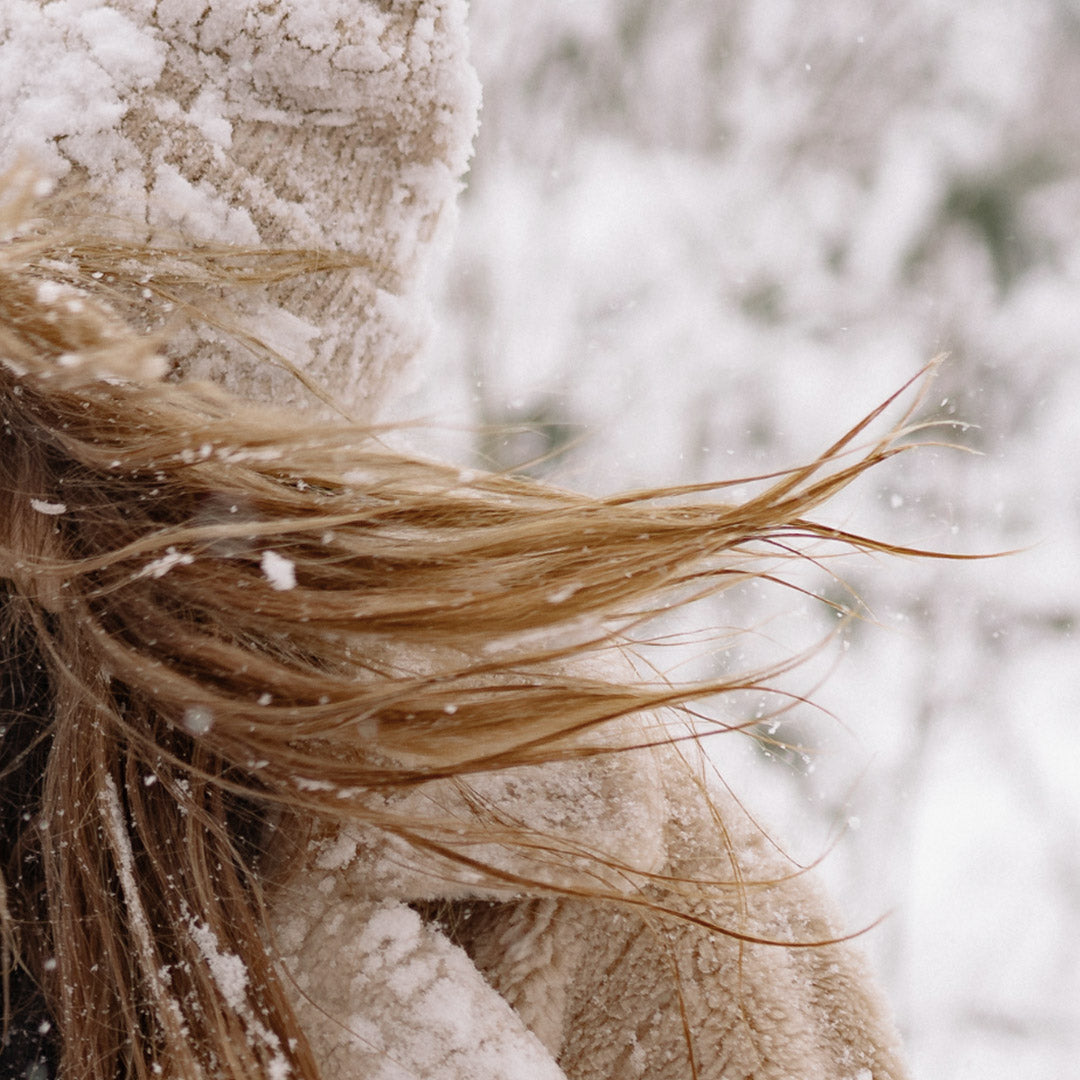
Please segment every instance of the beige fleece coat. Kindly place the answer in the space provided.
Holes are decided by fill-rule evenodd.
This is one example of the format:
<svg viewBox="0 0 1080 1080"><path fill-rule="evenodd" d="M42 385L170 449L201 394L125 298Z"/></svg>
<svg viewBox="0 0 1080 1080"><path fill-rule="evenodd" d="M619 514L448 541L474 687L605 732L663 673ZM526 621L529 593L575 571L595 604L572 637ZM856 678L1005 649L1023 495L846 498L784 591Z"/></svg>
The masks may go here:
<svg viewBox="0 0 1080 1080"><path fill-rule="evenodd" d="M745 940L815 941L834 935L823 903L734 804L712 791L714 817L687 762L672 749L488 776L474 782L485 798L539 830L655 880L644 889L659 904L679 891L664 878L713 881L684 906L690 919L666 920L641 909L548 895L514 895L479 878L470 882L369 831L344 831L324 837L275 908L275 933L295 987L295 1006L329 1080L622 1080L626 1078L728 1080L898 1080L894 1033L852 947L784 948ZM329 396L357 417L370 417L397 372L417 353L426 331L425 269L445 233L475 127L479 91L467 61L463 0L7 0L0 8L0 169L26 157L50 177L82 182L92 210L139 223L148 239L221 240L242 245L313 245L351 252L358 266L337 291L308 284L269 288L243 302L242 320L296 369L274 368L212 329L173 343L174 359L187 370L262 400L312 405ZM468 815L458 790L443 784L411 795L416 814ZM485 857L526 877L557 881L560 872L494 846ZM409 902L441 900L456 923L426 919ZM606 885L636 896L625 874L609 874ZM700 924L718 924L740 936L717 933Z"/></svg>
<svg viewBox="0 0 1080 1080"><path fill-rule="evenodd" d="M586 899L519 896L486 882L464 883L430 860L362 829L324 839L308 872L278 902L280 940L302 991L299 1013L339 1077L564 1077L570 1080L792 1080L898 1080L905 1076L887 1011L856 948L846 944L808 948L748 943L745 938L805 943L829 939L838 933L821 896L731 798L712 790L702 798L701 775L682 750L624 752L593 762L513 770L473 781L481 796L571 849L592 851L606 862L657 875L646 896L680 908L690 919L674 919ZM425 935L450 936L475 964L446 978L425 959ZM409 798L418 816L430 817L434 806L459 817L462 805L446 787L434 785ZM483 856L499 868L552 881L550 867L493 846ZM493 1055L486 1028L462 1025L462 1012L450 1002L499 1026L499 1046L515 1046L510 1057ZM542 1069L531 1046L499 1012L506 1002L551 1056ZM441 926L426 925L403 901L446 899ZM378 959L388 946L404 957L405 975ZM478 968L501 998L490 1003L473 980ZM453 1040L478 1038L481 1053L472 1059ZM663 879L694 880L693 899ZM716 924L740 936L717 933L699 923ZM379 1015L391 1018L392 1030L371 1021ZM582 883L570 873L562 883ZM435 1047L455 1047L443 1057Z"/></svg>

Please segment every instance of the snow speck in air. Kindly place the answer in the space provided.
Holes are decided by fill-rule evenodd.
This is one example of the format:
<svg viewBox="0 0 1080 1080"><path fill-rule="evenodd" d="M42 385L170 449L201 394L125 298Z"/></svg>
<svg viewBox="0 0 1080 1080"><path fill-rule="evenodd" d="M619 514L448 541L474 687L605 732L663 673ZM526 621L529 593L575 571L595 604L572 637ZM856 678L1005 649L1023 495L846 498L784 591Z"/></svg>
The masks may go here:
<svg viewBox="0 0 1080 1080"><path fill-rule="evenodd" d="M261 563L261 570L273 589L281 591L291 590L296 587L295 569L294 564L286 558L270 550L263 552Z"/></svg>
<svg viewBox="0 0 1080 1080"><path fill-rule="evenodd" d="M30 503L32 508L36 511L42 514L53 516L61 515L67 512L67 505L61 502L51 502L34 498L31 498Z"/></svg>
<svg viewBox="0 0 1080 1080"><path fill-rule="evenodd" d="M204 706L190 706L184 712L182 718L182 725L190 734L198 736L208 733L213 725L213 713Z"/></svg>

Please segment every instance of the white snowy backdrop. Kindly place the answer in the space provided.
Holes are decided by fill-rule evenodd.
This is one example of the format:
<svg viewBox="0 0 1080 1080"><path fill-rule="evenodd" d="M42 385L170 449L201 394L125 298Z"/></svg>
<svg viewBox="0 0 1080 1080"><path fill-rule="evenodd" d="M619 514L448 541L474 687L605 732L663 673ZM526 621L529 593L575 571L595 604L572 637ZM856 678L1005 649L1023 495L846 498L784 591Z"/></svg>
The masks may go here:
<svg viewBox="0 0 1080 1080"><path fill-rule="evenodd" d="M979 564L854 559L841 570L873 612L792 682L835 717L801 708L786 715L776 737L817 750L764 755L742 736L713 743L721 767L805 857L821 852L837 823L846 828L824 869L854 927L893 911L865 940L894 1003L918 1080L1074 1080L1080 1060L1080 659L1074 634L1080 605L1080 4L1073 0L753 0L547 0L543 3L473 0L474 57L486 89L483 126L437 315L442 328L428 367L439 372L411 397L406 410L456 424L432 440L444 452L506 467L570 444L545 474L591 490L747 475L807 460L941 351L950 354L920 415L968 422L946 435L981 455L927 448L866 479L834 510L834 521L899 542L974 552L1024 548L1019 554ZM761 624L761 639L796 648L817 641L835 619L827 605L749 591L713 618ZM488 436L481 427L522 423L532 434Z"/></svg>

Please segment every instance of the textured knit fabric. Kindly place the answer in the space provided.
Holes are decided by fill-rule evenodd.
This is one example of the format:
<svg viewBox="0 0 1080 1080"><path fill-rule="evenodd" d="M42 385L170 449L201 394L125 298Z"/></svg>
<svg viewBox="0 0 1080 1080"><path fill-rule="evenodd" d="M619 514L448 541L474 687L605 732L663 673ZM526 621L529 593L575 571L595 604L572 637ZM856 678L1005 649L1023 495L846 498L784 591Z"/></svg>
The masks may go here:
<svg viewBox="0 0 1080 1080"><path fill-rule="evenodd" d="M440 863L370 829L327 830L274 904L272 928L300 1019L328 1080L672 1080L694 1076L707 1080L898 1080L891 1027L854 951L847 946L793 948L747 943L704 926L714 923L749 938L805 943L834 936L822 903L735 807L714 794L721 830L690 768L675 751L635 751L564 765L514 770L461 785L434 784L392 804L400 815L467 822L478 802L522 823L572 856L561 863L490 842L472 853L504 873L504 884ZM240 313L248 328L355 415L369 415L389 382L418 349L425 327L422 275L447 219L474 129L478 92L466 59L463 4L456 0L242 0L8 0L0 9L0 168L24 156L49 176L83 186L88 214L116 216L151 240L321 247L355 255L355 270L249 294ZM277 402L319 402L293 375L267 365L226 336L208 329L173 340L170 354L183 373L214 378L249 397ZM624 904L553 896L545 885L623 892ZM689 918L672 920L633 906L638 884L655 903L681 908ZM687 899L678 881L686 877L710 882ZM507 877L537 882L534 889L505 885Z"/></svg>
<svg viewBox="0 0 1080 1080"><path fill-rule="evenodd" d="M274 348L309 381L357 419L371 419L388 382L421 347L429 320L421 281L466 167L480 91L467 61L463 0L400 3L389 0L80 0L6 0L0 12L0 170L22 157L48 176L86 185L93 211L144 226L147 240L325 248L355 257L357 269L267 289L241 301L241 328ZM257 359L232 337L206 329L172 343L171 354L188 374L213 377L235 391L279 404L318 402L292 373Z"/></svg>

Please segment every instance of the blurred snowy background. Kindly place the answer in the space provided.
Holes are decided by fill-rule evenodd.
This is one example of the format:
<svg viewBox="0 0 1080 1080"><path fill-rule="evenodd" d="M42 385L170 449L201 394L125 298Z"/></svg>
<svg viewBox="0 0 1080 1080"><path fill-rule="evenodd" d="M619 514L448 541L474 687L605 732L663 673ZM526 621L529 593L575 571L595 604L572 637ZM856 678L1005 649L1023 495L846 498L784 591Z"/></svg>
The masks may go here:
<svg viewBox="0 0 1080 1080"><path fill-rule="evenodd" d="M1080 604L1080 4L1075 0L753 0L545 0L544 4L473 0L474 57L486 89L483 126L443 292L433 364L440 373L410 399L408 411L456 424L432 439L441 452L504 468L564 448L544 475L592 491L754 474L809 459L940 352L949 354L920 415L971 423L946 434L982 455L926 448L866 478L831 513L835 522L898 542L976 552L1025 547L1023 553L981 564L852 559L841 571L873 611L792 682L838 719L803 708L787 714L776 736L818 752L763 754L750 739L726 736L712 745L723 770L805 858L821 852L838 823L845 831L824 869L854 928L893 908L892 916L864 939L894 1003L918 1080L1075 1080L1080 1060L1080 676L1075 630ZM761 624L761 639L796 648L818 641L836 617L824 603L733 594L717 620ZM483 425L526 425L519 436L482 434Z"/></svg>

